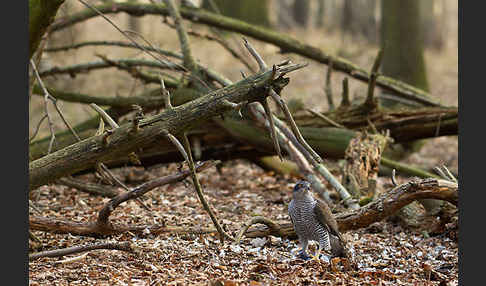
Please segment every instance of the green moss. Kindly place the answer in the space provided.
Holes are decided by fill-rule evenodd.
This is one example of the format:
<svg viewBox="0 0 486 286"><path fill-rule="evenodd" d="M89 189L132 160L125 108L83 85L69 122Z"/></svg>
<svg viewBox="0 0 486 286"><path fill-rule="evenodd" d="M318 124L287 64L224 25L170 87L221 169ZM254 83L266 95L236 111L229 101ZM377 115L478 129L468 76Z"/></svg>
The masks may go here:
<svg viewBox="0 0 486 286"><path fill-rule="evenodd" d="M48 27L54 20L56 14L60 5L66 0L29 0L29 58L31 58L38 46L44 34Z"/></svg>

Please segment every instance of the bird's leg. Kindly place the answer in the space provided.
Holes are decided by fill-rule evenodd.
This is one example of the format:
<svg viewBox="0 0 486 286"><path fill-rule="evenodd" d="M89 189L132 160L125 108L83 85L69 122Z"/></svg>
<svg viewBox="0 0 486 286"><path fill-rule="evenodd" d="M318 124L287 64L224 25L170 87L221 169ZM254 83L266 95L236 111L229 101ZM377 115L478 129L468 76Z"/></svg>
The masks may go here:
<svg viewBox="0 0 486 286"><path fill-rule="evenodd" d="M306 250L308 245L308 241L306 240L300 240L301 242L301 248L302 248L297 255L297 257L303 259L303 260L307 260L311 258L309 256L306 252Z"/></svg>
<svg viewBox="0 0 486 286"><path fill-rule="evenodd" d="M319 243L319 246L315 254L316 255L312 255L312 259L310 260L317 260L318 262L321 250L321 246Z"/></svg>
<svg viewBox="0 0 486 286"><path fill-rule="evenodd" d="M329 238L329 235L326 231L324 235L320 240L318 249L316 253L312 258L312 260L319 260L322 249L323 249L327 252L331 253L331 249L332 250ZM330 256L327 257L330 258Z"/></svg>

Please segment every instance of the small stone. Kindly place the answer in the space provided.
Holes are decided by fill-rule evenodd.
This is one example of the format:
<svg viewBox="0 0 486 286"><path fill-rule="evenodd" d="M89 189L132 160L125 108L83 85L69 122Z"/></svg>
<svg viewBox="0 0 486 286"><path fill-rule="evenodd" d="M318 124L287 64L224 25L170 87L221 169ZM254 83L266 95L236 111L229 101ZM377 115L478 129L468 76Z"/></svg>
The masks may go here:
<svg viewBox="0 0 486 286"><path fill-rule="evenodd" d="M263 247L265 244L267 240L265 239L267 238L254 238L254 239L250 241L250 242L253 247Z"/></svg>

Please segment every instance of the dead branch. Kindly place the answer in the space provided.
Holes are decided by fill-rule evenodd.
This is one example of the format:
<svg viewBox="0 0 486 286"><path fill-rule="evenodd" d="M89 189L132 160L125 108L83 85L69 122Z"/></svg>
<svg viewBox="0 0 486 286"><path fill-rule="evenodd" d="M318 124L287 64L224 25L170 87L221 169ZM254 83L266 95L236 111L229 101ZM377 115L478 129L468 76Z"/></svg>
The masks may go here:
<svg viewBox="0 0 486 286"><path fill-rule="evenodd" d="M447 201L457 206L458 204L458 185L445 180L429 178L410 182L395 187L389 191L382 194L379 198L355 211L351 211L335 215L340 231L344 232L355 229L364 228L375 222L380 221L394 214L403 207L416 200L425 199L435 199ZM245 237L258 237L270 235L275 235L275 230L271 230L266 227L259 227L248 231ZM277 233L281 233L285 237L297 237L291 223L278 224L279 229Z"/></svg>
<svg viewBox="0 0 486 286"><path fill-rule="evenodd" d="M384 166L395 169L403 174L406 174L410 176L415 176L423 178L433 178L440 179L440 177L434 174L421 169L420 168L404 164L390 159L385 157L382 157L380 163Z"/></svg>
<svg viewBox="0 0 486 286"><path fill-rule="evenodd" d="M134 188L129 192L122 193L111 199L99 212L95 222L81 223L65 220L60 220L36 216L29 217L29 225L31 230L38 230L59 233L70 233L78 235L97 236L109 235L122 233L129 231L135 233L142 234L148 230L153 230L158 233L168 230L163 226L131 226L115 224L110 221L109 217L116 207L122 203L139 197L157 187L182 181L191 174L191 170L185 170L176 174L166 176L152 180ZM208 161L196 165L194 169L204 170L215 165L218 161Z"/></svg>
<svg viewBox="0 0 486 286"><path fill-rule="evenodd" d="M194 125L202 121L231 110L224 102L226 100L232 102L241 102L246 101L250 102L259 101L266 95L265 91L270 87L280 91L288 83L289 79L282 76L284 74L302 68L302 65L289 64L291 65L276 67L282 75L272 80L273 71L269 71L252 76L232 85L211 92L197 99L176 107L172 110L166 110L155 116L140 121L139 130L136 134L130 132L133 124L125 124L116 129L104 139L105 134L89 138L29 163L29 172L30 190L64 176L92 167L97 162L103 162L129 153L148 146L154 142L158 141L168 133L175 134L180 134Z"/></svg>
<svg viewBox="0 0 486 286"><path fill-rule="evenodd" d="M267 218L260 216L253 218L244 224L243 225L238 233L238 234L235 240L235 244L239 244L242 238L245 233L249 228L250 227L255 224L263 224L267 226L271 232L272 235L278 236L282 236L281 232L280 234L280 229L277 223L274 222Z"/></svg>
<svg viewBox="0 0 486 286"><path fill-rule="evenodd" d="M143 51L154 59L162 64L166 61L161 60L159 57L157 57L149 51L147 50L142 46L137 43L133 38L128 35L128 33L120 29L114 22L104 15L104 12L101 11L97 8L89 4L82 0L77 0L90 9L89 11L90 11L101 17L109 23L118 31L125 37L128 39L141 50ZM178 64L174 64L184 71L187 71L184 67Z"/></svg>
<svg viewBox="0 0 486 286"><path fill-rule="evenodd" d="M182 50L184 66L194 75L198 74L197 66L191 52L190 46L188 38L187 33L182 23L181 15L180 15L179 11L176 7L173 0L164 0L165 4L169 11L170 16L173 18L176 29L180 42L181 50Z"/></svg>
<svg viewBox="0 0 486 286"><path fill-rule="evenodd" d="M237 32L277 46L284 52L292 52L317 61L324 64L328 64L332 61L334 70L343 72L360 81L369 82L370 78L370 74L364 69L342 58L330 55L320 49L303 43L287 35L253 25L231 18L198 9L192 9L180 6L179 11L182 17L190 21L200 23L223 30ZM392 92L396 95L419 103L426 106L439 106L441 105L430 99L429 93L398 80L384 76L380 76L376 81L376 85ZM129 14L138 16L147 15L169 15L169 10L166 6L160 5L132 3L126 2L124 3L107 3L96 6L96 9L101 13L107 14L124 12ZM59 30L99 15L96 11L86 10L72 15L69 19L63 19L57 22L52 25L52 32Z"/></svg>
<svg viewBox="0 0 486 286"><path fill-rule="evenodd" d="M370 74L370 78L368 87L368 91L366 99L364 103L368 108L375 108L377 104L373 99L375 86L376 86L376 82L379 75L378 72L383 57L384 49L382 49L384 48L380 49L376 57L372 68Z"/></svg>
<svg viewBox="0 0 486 286"><path fill-rule="evenodd" d="M345 108L350 106L351 104L349 97L349 86L348 79L349 78L345 77L342 82L342 100L340 104L340 108Z"/></svg>
<svg viewBox="0 0 486 286"><path fill-rule="evenodd" d="M338 123L337 123L323 114L316 112L310 109L306 109L306 111L310 112L312 114L317 117L321 118L322 119L326 122L330 124L335 127L340 128L345 128L345 127Z"/></svg>
<svg viewBox="0 0 486 286"><path fill-rule="evenodd" d="M52 119L49 112L48 107L48 100L50 95L46 88L45 87L35 65L34 61L31 58L30 62L35 75L35 76L39 82L43 90L44 96L44 104L46 116L47 116L48 124L50 132L50 139L47 154L50 154L52 150L53 144L55 140L55 132L54 132Z"/></svg>
<svg viewBox="0 0 486 286"><path fill-rule="evenodd" d="M210 217L218 232L220 236L221 243L223 243L225 238L233 241L234 239L233 237L224 231L219 222L216 216L209 206L209 204L205 198L203 192L202 187L197 177L195 165L193 159L189 140L188 139L186 133L183 134L184 144L185 148L187 152L186 160L188 164L191 171L191 175L194 186L200 201L206 211Z"/></svg>
<svg viewBox="0 0 486 286"><path fill-rule="evenodd" d="M54 250L38 252L37 253L29 254L29 261L30 261L44 257L61 257L67 255L83 252L102 249L113 250L119 250L129 252L134 252L134 246L129 242L123 242L119 243L111 242L106 243L98 243L90 245L77 246Z"/></svg>
<svg viewBox="0 0 486 286"><path fill-rule="evenodd" d="M78 73L83 73L88 72L92 70L114 67L121 69L130 69L141 66L162 69L168 69L176 71L183 72L184 70L180 68L180 66L172 62L161 60L158 62L142 59L110 59L109 61L103 60L77 64L69 66L61 67L53 67L39 72L40 76L49 76L61 74L68 74L73 77Z"/></svg>
<svg viewBox="0 0 486 286"><path fill-rule="evenodd" d="M151 46L142 45L138 45L121 41L88 41L71 45L56 47L47 50L50 52L54 52L63 51L71 49L75 49L83 47L92 46L114 46L132 48L137 48L141 46L144 50L156 52L156 53L161 55L178 59L183 61L183 55L178 53L158 48ZM203 73L207 78L220 84L224 86L225 85L230 83L230 81L215 71L200 64L196 62L197 67L199 71ZM159 83L160 79L132 68L129 66L117 65L118 68L126 71L136 78L140 79L148 83ZM171 87L177 87L177 84L171 84L170 88ZM165 79L167 85L167 79Z"/></svg>
<svg viewBox="0 0 486 286"><path fill-rule="evenodd" d="M55 47L44 48L44 51L49 53L67 51L74 49L78 49L83 47L96 46L111 46L131 48L138 48L138 46L142 46L146 50L165 56L179 59L183 59L182 55L178 53L150 46L142 45L135 45L137 44L121 41L87 41L83 42L75 43L74 44Z"/></svg>
<svg viewBox="0 0 486 286"><path fill-rule="evenodd" d="M96 184L75 179L71 177L64 177L66 178L61 178L55 183L58 183L70 187L75 188L80 191L95 195L112 198L120 194L120 192L116 190L117 189L110 186L97 184Z"/></svg>
<svg viewBox="0 0 486 286"><path fill-rule="evenodd" d="M327 74L326 75L325 88L325 92L327 99L329 107L329 110L331 110L335 109L333 98L331 83L331 79L333 63L332 60L330 60L328 66Z"/></svg>
<svg viewBox="0 0 486 286"><path fill-rule="evenodd" d="M315 190L318 194L320 196L331 204L331 200L329 194L319 178L315 174L307 159L310 155L304 148L298 148L299 144L288 127L277 119L276 122L277 126L276 130L276 134L280 143L284 148L298 167L301 175L311 182L313 190ZM269 125L269 124L264 115L265 114L261 107L257 105L253 105L249 107L255 119L255 121L263 125Z"/></svg>

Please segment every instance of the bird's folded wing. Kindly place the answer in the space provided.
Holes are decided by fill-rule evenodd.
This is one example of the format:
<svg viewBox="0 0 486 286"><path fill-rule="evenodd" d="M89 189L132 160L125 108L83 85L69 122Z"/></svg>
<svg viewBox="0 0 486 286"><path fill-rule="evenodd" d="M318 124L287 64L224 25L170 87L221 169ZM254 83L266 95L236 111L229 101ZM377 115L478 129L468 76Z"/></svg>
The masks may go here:
<svg viewBox="0 0 486 286"><path fill-rule="evenodd" d="M337 222L334 218L330 209L326 202L316 198L317 202L314 208L314 212L317 218L317 219L321 224L322 225L327 227L331 233L337 236L341 239L342 237L339 231Z"/></svg>

